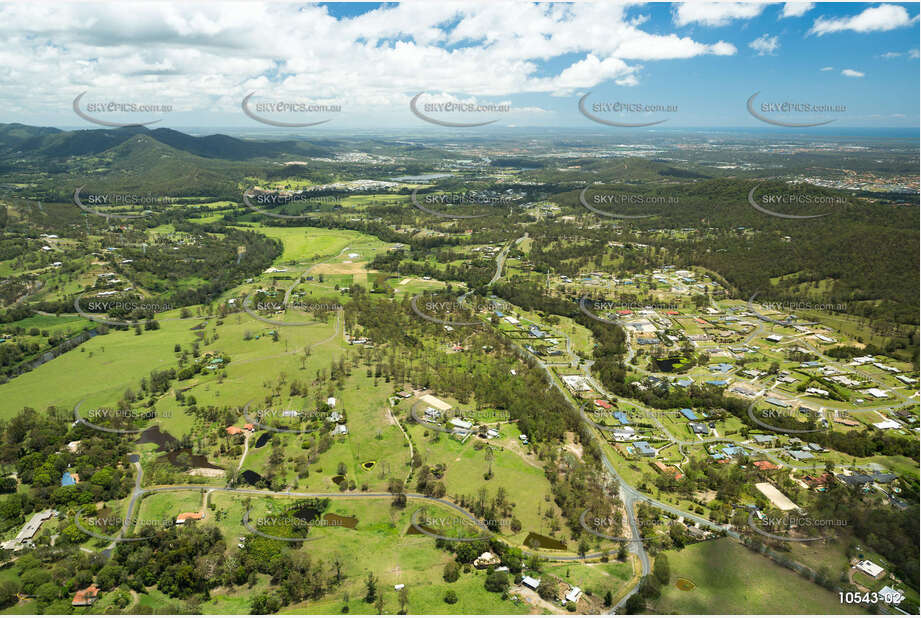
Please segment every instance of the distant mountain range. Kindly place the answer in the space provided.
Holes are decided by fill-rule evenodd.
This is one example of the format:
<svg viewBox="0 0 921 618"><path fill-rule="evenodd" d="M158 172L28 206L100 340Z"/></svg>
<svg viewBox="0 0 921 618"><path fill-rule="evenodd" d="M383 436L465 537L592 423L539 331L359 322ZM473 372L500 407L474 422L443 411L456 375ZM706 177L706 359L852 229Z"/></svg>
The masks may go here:
<svg viewBox="0 0 921 618"><path fill-rule="evenodd" d="M333 142L278 141L244 140L221 134L197 137L167 128L149 129L142 126L132 126L113 129L96 129L65 131L51 127L36 127L16 123L0 124L0 156L38 157L55 159L76 156L96 155L121 145L137 136L144 136L175 149L201 157L231 160L241 160L288 155L307 157L331 156Z"/></svg>

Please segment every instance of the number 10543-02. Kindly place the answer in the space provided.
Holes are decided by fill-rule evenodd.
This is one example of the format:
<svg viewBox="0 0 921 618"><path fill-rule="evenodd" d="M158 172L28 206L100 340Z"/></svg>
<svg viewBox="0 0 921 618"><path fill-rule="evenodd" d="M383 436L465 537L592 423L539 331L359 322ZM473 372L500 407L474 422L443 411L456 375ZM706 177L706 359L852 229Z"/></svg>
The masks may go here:
<svg viewBox="0 0 921 618"><path fill-rule="evenodd" d="M839 597L840 603L857 604L862 603L875 604L881 601L890 605L897 605L906 597L899 592L885 593L869 592L865 593L855 592L839 592Z"/></svg>

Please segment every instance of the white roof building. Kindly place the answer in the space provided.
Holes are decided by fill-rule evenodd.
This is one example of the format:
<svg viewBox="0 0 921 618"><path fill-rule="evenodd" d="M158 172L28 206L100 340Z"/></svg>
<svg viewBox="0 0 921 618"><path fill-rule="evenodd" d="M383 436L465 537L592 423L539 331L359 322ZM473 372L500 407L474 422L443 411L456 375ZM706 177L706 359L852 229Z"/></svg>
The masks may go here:
<svg viewBox="0 0 921 618"><path fill-rule="evenodd" d="M887 429L896 429L900 428L900 424L890 419L886 419L888 420L872 424L878 429L884 430Z"/></svg>
<svg viewBox="0 0 921 618"><path fill-rule="evenodd" d="M450 424L455 427L460 429L469 430L473 427L473 424L467 421L458 418L454 418L450 420Z"/></svg>
<svg viewBox="0 0 921 618"><path fill-rule="evenodd" d="M905 597L904 593L887 585L882 588L878 591L878 597L885 603L891 605L899 605Z"/></svg>
<svg viewBox="0 0 921 618"><path fill-rule="evenodd" d="M567 602L577 603L580 598L582 594L582 590L578 587L574 587L565 595L564 600Z"/></svg>
<svg viewBox="0 0 921 618"><path fill-rule="evenodd" d="M560 377L569 388L575 391L587 391L591 389L584 376L578 375L568 375Z"/></svg>
<svg viewBox="0 0 921 618"><path fill-rule="evenodd" d="M522 577L521 583L526 586L532 589L536 590L539 585L541 580L533 578L529 576Z"/></svg>
<svg viewBox="0 0 921 618"><path fill-rule="evenodd" d="M859 570L874 578L880 575L884 570L882 567L876 564L869 560L864 560L857 563L855 567Z"/></svg>

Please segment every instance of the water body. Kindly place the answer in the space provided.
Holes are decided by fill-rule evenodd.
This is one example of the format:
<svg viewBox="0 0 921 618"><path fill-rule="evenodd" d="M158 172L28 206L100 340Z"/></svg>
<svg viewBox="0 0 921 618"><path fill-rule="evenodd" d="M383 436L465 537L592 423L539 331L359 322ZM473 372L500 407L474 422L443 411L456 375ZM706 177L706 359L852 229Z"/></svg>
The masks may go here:
<svg viewBox="0 0 921 618"><path fill-rule="evenodd" d="M397 182L414 182L438 179L453 176L453 174L445 173L430 173L432 174L410 175L390 178L389 180Z"/></svg>
<svg viewBox="0 0 921 618"><path fill-rule="evenodd" d="M253 448L259 448L265 445L271 438L272 432L266 431L260 435L253 446Z"/></svg>
<svg viewBox="0 0 921 618"><path fill-rule="evenodd" d="M177 467L184 468L203 468L223 470L223 468L208 461L206 456L193 454L190 448L171 451L157 460L160 461L167 460L171 464Z"/></svg>
<svg viewBox="0 0 921 618"><path fill-rule="evenodd" d="M254 471L247 469L240 474L240 476L246 484L256 486L259 481L262 481L263 477L261 475Z"/></svg>
<svg viewBox="0 0 921 618"><path fill-rule="evenodd" d="M560 541L544 535L539 534L534 532L530 532L523 543L528 547L552 549L564 550L566 549L566 545Z"/></svg>
<svg viewBox="0 0 921 618"><path fill-rule="evenodd" d="M354 517L346 516L333 513L328 513L324 515L323 519L328 525L353 529L357 526L359 520Z"/></svg>
<svg viewBox="0 0 921 618"><path fill-rule="evenodd" d="M666 372L674 372L683 368L687 360L680 357L673 357L671 358L655 359L654 362L659 371Z"/></svg>
<svg viewBox="0 0 921 618"><path fill-rule="evenodd" d="M179 445L179 440L167 432L160 430L159 425L155 425L144 430L136 441L137 444L153 443L157 445L157 451L169 451L174 449Z"/></svg>

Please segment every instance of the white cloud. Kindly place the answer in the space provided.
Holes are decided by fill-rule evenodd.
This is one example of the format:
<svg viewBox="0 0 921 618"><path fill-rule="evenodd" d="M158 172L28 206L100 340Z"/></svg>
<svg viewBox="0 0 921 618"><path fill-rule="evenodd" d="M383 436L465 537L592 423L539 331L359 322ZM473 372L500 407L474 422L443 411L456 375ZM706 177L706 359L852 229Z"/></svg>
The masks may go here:
<svg viewBox="0 0 921 618"><path fill-rule="evenodd" d="M698 23L705 26L724 26L737 19L751 19L761 14L766 5L760 3L732 2L685 2L678 5L673 11L673 20L676 25L683 26L693 23Z"/></svg>
<svg viewBox="0 0 921 618"><path fill-rule="evenodd" d="M908 52L910 58L918 59L919 57L919 49L913 49Z"/></svg>
<svg viewBox="0 0 921 618"><path fill-rule="evenodd" d="M849 30L862 33L891 30L909 25L914 19L910 18L905 8L901 6L888 4L883 4L875 7L868 8L859 14L851 17L829 18L821 17L816 19L810 32L820 36L825 34Z"/></svg>
<svg viewBox="0 0 921 618"><path fill-rule="evenodd" d="M766 33L760 37L750 42L749 47L757 51L759 56L768 55L773 55L775 51L779 48L778 36L770 36Z"/></svg>
<svg viewBox="0 0 921 618"><path fill-rule="evenodd" d="M783 7L781 17L785 18L790 17L798 17L803 15L810 10L816 5L811 2L786 2Z"/></svg>
<svg viewBox="0 0 921 618"><path fill-rule="evenodd" d="M880 57L884 59L890 59L899 57L903 55L901 52L889 52L882 54Z"/></svg>
<svg viewBox="0 0 921 618"><path fill-rule="evenodd" d="M822 71L833 71L834 69L834 67L828 66L823 68L819 70Z"/></svg>
<svg viewBox="0 0 921 618"><path fill-rule="evenodd" d="M845 69L840 73L844 76L848 77L861 78L865 76L865 73L851 69Z"/></svg>
<svg viewBox="0 0 921 618"><path fill-rule="evenodd" d="M566 5L425 3L386 6L349 18L336 19L325 6L251 2L164 3L137 2L127 11L114 11L109 5L70 3L54 4L0 3L0 36L6 43L0 50L0 106L14 118L25 112L60 113L79 92L89 91L88 97L114 97L135 103L170 103L176 111L238 112L241 98L254 90L261 97L284 96L300 101L340 103L345 108L404 106L418 91L460 93L480 99L522 93L568 94L611 80L621 85L639 84L641 62L736 54L736 48L726 41L702 42L688 36L644 30L646 19L627 16L624 5L592 3ZM548 72L547 60L574 57ZM740 11L758 15L763 7L748 5Z"/></svg>

